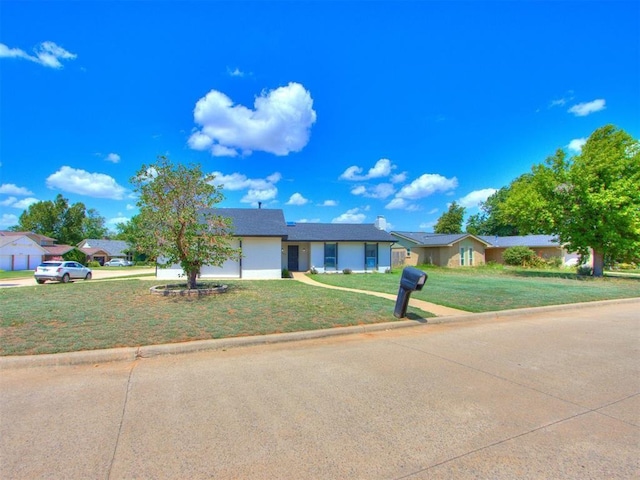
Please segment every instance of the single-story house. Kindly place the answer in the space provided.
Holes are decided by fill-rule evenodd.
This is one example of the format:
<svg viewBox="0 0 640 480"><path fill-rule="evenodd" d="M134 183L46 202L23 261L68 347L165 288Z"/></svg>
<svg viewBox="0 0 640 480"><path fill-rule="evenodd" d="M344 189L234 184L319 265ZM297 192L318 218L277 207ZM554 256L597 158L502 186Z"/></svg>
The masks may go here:
<svg viewBox="0 0 640 480"><path fill-rule="evenodd" d="M406 250L405 265L430 264L447 267L470 266L482 265L488 262L503 263L502 254L506 248L514 246L525 246L530 248L543 258L561 257L565 262L570 256L553 235L534 235L501 237L493 236L476 236L468 233L456 234L442 234L419 232L394 232L390 232L397 242L394 248Z"/></svg>
<svg viewBox="0 0 640 480"><path fill-rule="evenodd" d="M87 257L87 261L98 261L101 265L110 260L116 258L120 258L126 260L132 260L132 254L129 250L129 245L126 241L118 240L92 239L86 239L77 244L77 246Z"/></svg>
<svg viewBox="0 0 640 480"><path fill-rule="evenodd" d="M390 245L395 241L383 228L383 220L379 218L376 225L352 224L286 223L282 209L262 209L218 208L211 211L232 220L234 240L231 245L241 250L241 260L229 260L220 267L206 266L201 269L201 278L275 279L281 277L283 268L292 271L306 271L314 268L319 272L341 272L347 268L355 273L379 271L383 272L391 267ZM157 275L159 279L173 279L184 278L180 265L173 265L167 268L158 268Z"/></svg>
<svg viewBox="0 0 640 480"><path fill-rule="evenodd" d="M30 232L22 232L0 231L0 270L34 270L42 261L57 260L62 259L64 255L76 247L68 245L61 245L55 244L55 239L47 236Z"/></svg>

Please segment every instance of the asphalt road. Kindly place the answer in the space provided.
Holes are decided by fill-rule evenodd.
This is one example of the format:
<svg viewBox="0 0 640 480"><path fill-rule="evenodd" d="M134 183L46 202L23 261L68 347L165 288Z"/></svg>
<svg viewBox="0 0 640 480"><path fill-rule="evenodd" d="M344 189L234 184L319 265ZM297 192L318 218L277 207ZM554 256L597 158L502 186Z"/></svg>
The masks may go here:
<svg viewBox="0 0 640 480"><path fill-rule="evenodd" d="M640 478L640 300L631 302L599 304L592 308L569 308L490 319L485 316L469 322L419 326L400 330L151 358L103 364L54 367L4 368L0 373L0 479L64 479L87 478L127 479L200 478L233 479L450 479L454 478L529 479Z"/></svg>

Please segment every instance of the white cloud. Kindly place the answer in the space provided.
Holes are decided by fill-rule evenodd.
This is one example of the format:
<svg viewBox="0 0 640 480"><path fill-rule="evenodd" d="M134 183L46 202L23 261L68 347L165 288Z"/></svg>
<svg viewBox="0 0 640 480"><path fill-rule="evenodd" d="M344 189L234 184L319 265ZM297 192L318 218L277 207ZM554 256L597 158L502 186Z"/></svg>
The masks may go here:
<svg viewBox="0 0 640 480"><path fill-rule="evenodd" d="M16 195L21 196L34 195L31 191L23 187L19 187L14 184L2 184L0 187L0 194Z"/></svg>
<svg viewBox="0 0 640 480"><path fill-rule="evenodd" d="M232 69L229 67L227 67L227 72L230 76L235 77L244 77L245 75L245 73L238 68Z"/></svg>
<svg viewBox="0 0 640 480"><path fill-rule="evenodd" d="M333 219L331 223L353 223L360 224L364 222L366 215L362 213L359 213L360 208L349 209L348 211Z"/></svg>
<svg viewBox="0 0 640 480"><path fill-rule="evenodd" d="M385 207L387 209L403 209L407 208L409 204L408 203L407 201L401 198L397 198L392 199Z"/></svg>
<svg viewBox="0 0 640 480"><path fill-rule="evenodd" d="M35 198L31 197L30 197L22 199L16 202L11 205L13 208L22 209L26 209L31 205L38 202L39 200Z"/></svg>
<svg viewBox="0 0 640 480"><path fill-rule="evenodd" d="M338 202L334 200L326 200L321 204L318 206L327 207L333 207L338 205Z"/></svg>
<svg viewBox="0 0 640 480"><path fill-rule="evenodd" d="M302 219L297 220L296 223L320 223L320 219L319 218L315 218L311 219L302 218Z"/></svg>
<svg viewBox="0 0 640 480"><path fill-rule="evenodd" d="M237 173L226 175L218 171L212 173L216 176L212 183L217 186L223 185L223 189L232 191L248 189L259 190L271 189L281 178L281 174L277 172L268 176L266 179L252 179L247 177L243 174Z"/></svg>
<svg viewBox="0 0 640 480"><path fill-rule="evenodd" d="M470 193L458 200L458 204L466 208L470 208L479 207L480 203L485 202L488 197L494 194L498 190L491 188L482 189L470 192Z"/></svg>
<svg viewBox="0 0 640 480"><path fill-rule="evenodd" d="M606 108L606 103L605 99L597 99L590 102L580 103L573 106L567 112L572 113L576 116L586 116L592 113L600 111Z"/></svg>
<svg viewBox="0 0 640 480"><path fill-rule="evenodd" d="M341 179L353 181L360 181L389 176L392 170L396 168L389 159L379 159L373 167L368 170L367 174L361 175L363 168L358 166L350 166L338 177Z"/></svg>
<svg viewBox="0 0 640 480"><path fill-rule="evenodd" d="M17 216L13 214L2 214L0 217L0 227L1 229L5 229L13 226L18 224L19 220Z"/></svg>
<svg viewBox="0 0 640 480"><path fill-rule="evenodd" d="M277 195L278 190L275 186L270 188L260 189L249 189L246 195L241 199L241 203L249 203L254 205L260 202L265 202L274 199Z"/></svg>
<svg viewBox="0 0 640 480"><path fill-rule="evenodd" d="M129 217L122 216L118 216L107 220L105 224L114 225L115 227L116 224L121 223L126 223L130 221Z"/></svg>
<svg viewBox="0 0 640 480"><path fill-rule="evenodd" d="M0 201L0 206L10 206L14 204L17 200L17 198L12 196L11 196L2 201Z"/></svg>
<svg viewBox="0 0 640 480"><path fill-rule="evenodd" d="M427 213L430 215L432 215L438 212L439 210L438 208L434 208L430 210Z"/></svg>
<svg viewBox="0 0 640 480"><path fill-rule="evenodd" d="M396 195L397 198L408 199L413 200L429 196L437 192L447 192L456 188L458 184L457 177L447 178L438 174L424 174L409 184L404 186Z"/></svg>
<svg viewBox="0 0 640 480"><path fill-rule="evenodd" d="M406 172L402 172L402 173L391 175L390 179L392 183L401 183L405 182L407 177L407 173Z"/></svg>
<svg viewBox="0 0 640 480"><path fill-rule="evenodd" d="M114 163L119 163L121 159L120 155L119 155L115 153L109 153L106 158L107 161Z"/></svg>
<svg viewBox="0 0 640 480"><path fill-rule="evenodd" d="M31 55L20 49L16 48L11 48L4 44L0 43L0 57L11 58L22 58L39 64L47 67L59 69L63 67L61 60L72 60L78 57L77 55L69 52L51 41L46 41L39 44L33 49L35 55Z"/></svg>
<svg viewBox="0 0 640 480"><path fill-rule="evenodd" d="M304 198L300 193L294 193L286 203L286 205L294 205L299 206L304 205L308 203L308 199Z"/></svg>
<svg viewBox="0 0 640 480"><path fill-rule="evenodd" d="M213 89L197 102L194 111L194 120L201 128L193 133L188 141L189 147L199 150L210 148L213 156L231 156L238 155L238 149L244 154L249 154L254 150L267 152L282 156L302 150L309 141L311 127L316 122L316 113L313 109L313 101L310 94L301 84L292 82L285 86L269 91L263 91L255 100L253 110L242 105L234 105L231 99L223 93Z"/></svg>
<svg viewBox="0 0 640 480"><path fill-rule="evenodd" d="M136 206L131 204L127 204L125 208L129 211L132 210L136 209Z"/></svg>
<svg viewBox="0 0 640 480"><path fill-rule="evenodd" d="M58 189L64 191L88 196L96 198L105 198L117 200L122 199L126 191L124 187L120 186L113 178L105 174L97 173L92 173L82 170L72 168L68 166L63 166L60 170L49 176L46 181L47 186L52 189Z"/></svg>
<svg viewBox="0 0 640 480"><path fill-rule="evenodd" d="M392 184L386 183L382 183L372 187L368 188L362 185L354 187L350 192L354 195L361 195L370 198L383 199L388 197L395 193L395 189Z"/></svg>
<svg viewBox="0 0 640 480"><path fill-rule="evenodd" d="M586 138L579 138L571 140L567 147L569 149L578 153L580 153L583 147L587 140Z"/></svg>

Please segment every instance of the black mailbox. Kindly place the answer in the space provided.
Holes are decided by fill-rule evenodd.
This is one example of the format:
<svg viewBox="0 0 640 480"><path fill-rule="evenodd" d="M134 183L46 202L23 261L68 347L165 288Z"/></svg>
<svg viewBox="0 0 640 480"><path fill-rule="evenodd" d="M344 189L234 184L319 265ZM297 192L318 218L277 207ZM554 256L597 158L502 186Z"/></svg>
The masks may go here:
<svg viewBox="0 0 640 480"><path fill-rule="evenodd" d="M427 273L413 267L406 267L403 271L400 282L400 286L394 312L394 316L398 318L405 318L411 292L422 290L427 280Z"/></svg>

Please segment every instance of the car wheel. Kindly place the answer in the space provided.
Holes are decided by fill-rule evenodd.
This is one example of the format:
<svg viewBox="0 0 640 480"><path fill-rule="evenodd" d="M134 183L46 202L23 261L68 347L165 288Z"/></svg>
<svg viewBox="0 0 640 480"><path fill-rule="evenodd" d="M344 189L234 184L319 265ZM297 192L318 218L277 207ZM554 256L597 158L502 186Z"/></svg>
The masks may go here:
<svg viewBox="0 0 640 480"><path fill-rule="evenodd" d="M63 284L64 283L68 283L70 279L70 278L69 274L64 274L61 280Z"/></svg>
<svg viewBox="0 0 640 480"><path fill-rule="evenodd" d="M91 272L90 272L85 276L85 280L91 280L92 276Z"/></svg>
<svg viewBox="0 0 640 480"><path fill-rule="evenodd" d="M45 280L40 279L36 279L36 282L39 284L44 284L45 282Z"/></svg>

